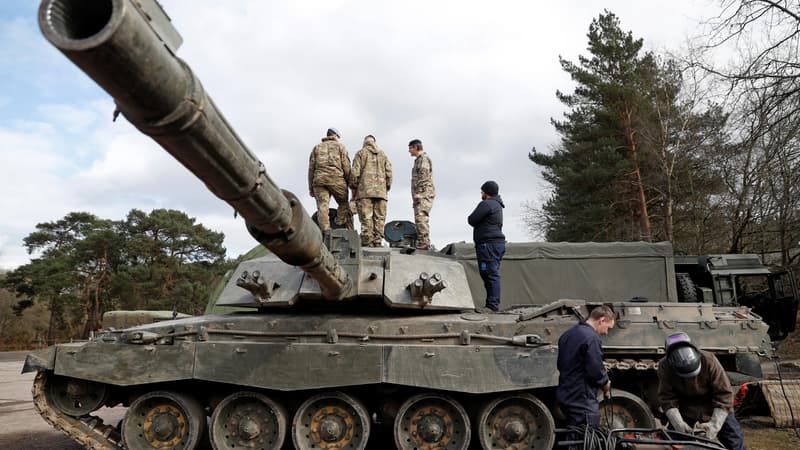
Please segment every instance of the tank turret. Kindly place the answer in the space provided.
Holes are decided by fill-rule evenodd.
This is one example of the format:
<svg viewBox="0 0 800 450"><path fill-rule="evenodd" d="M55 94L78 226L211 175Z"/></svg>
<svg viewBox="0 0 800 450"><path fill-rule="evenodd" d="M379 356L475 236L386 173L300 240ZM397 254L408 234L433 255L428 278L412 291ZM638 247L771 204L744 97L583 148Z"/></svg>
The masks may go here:
<svg viewBox="0 0 800 450"><path fill-rule="evenodd" d="M260 307L293 305L298 299L344 300L353 299L382 299L392 307L460 310L474 307L464 284L464 273L457 263L436 257L410 258L406 255L378 251L362 252L358 233L336 230L325 239L296 196L279 188L269 175L264 164L248 149L215 105L189 66L174 54L182 40L158 4L152 1L109 0L89 2L53 0L42 2L39 12L40 27L48 40L115 99L116 111L142 132L153 139L204 183L212 193L232 206L245 219L248 232L279 259L267 258L242 269L227 288L221 305Z"/></svg>

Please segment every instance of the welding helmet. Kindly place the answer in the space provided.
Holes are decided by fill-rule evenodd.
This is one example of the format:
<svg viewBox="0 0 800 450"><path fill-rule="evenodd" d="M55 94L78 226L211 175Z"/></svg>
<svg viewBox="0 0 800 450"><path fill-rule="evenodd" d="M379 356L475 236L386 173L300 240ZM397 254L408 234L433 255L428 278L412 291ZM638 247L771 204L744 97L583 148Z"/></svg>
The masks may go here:
<svg viewBox="0 0 800 450"><path fill-rule="evenodd" d="M672 370L675 374L682 378L691 378L695 377L700 373L701 367L701 357L700 353L691 341L690 337L686 333L680 332L668 336L665 341L665 346L666 356Z"/></svg>

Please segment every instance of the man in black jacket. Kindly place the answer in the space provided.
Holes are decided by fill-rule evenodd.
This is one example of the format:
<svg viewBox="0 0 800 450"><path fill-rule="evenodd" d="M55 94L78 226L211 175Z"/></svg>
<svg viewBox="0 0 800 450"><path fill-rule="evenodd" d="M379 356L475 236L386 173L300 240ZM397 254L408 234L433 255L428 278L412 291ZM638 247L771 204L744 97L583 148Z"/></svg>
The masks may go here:
<svg viewBox="0 0 800 450"><path fill-rule="evenodd" d="M505 237L502 231L504 203L499 195L499 185L493 181L487 181L481 187L481 201L468 217L468 224L474 227L473 238L476 249L476 255L480 274L483 280L486 291L486 298L485 307L492 311L498 311L500 304L500 264L505 252Z"/></svg>

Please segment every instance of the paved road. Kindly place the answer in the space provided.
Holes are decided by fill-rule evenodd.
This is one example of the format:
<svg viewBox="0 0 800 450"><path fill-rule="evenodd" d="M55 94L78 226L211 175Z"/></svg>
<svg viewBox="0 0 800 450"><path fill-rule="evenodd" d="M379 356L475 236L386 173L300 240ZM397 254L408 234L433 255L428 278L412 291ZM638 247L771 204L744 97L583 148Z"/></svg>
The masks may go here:
<svg viewBox="0 0 800 450"><path fill-rule="evenodd" d="M7 450L43 450L47 449L78 450L83 448L60 432L54 429L47 424L35 410L32 402L31 389L35 373L20 374L24 359L25 352L0 352L0 425L0 449ZM119 408L112 409L104 408L99 413L107 423L116 423L122 416L123 409Z"/></svg>
<svg viewBox="0 0 800 450"><path fill-rule="evenodd" d="M28 352L0 352L0 363L7 362L18 362L20 366L20 371L24 360L25 356Z"/></svg>

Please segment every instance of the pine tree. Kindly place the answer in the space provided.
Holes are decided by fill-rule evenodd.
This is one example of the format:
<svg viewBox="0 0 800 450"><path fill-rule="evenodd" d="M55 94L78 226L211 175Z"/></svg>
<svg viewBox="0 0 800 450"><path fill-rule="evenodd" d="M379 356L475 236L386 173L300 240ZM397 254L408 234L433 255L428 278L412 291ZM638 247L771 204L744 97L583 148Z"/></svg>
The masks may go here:
<svg viewBox="0 0 800 450"><path fill-rule="evenodd" d="M41 223L23 240L28 251L38 255L29 263L21 266L5 275L2 284L18 296L15 312L20 313L38 303L46 304L51 316L46 337L49 343L68 338L87 337L90 331L98 329L103 312L113 308L140 309L174 309L193 314L203 312L211 287L227 270L222 233L211 231L180 211L157 209L149 214L133 209L124 221L105 220L88 213L74 212L55 222Z"/></svg>
<svg viewBox="0 0 800 450"><path fill-rule="evenodd" d="M651 233L645 188L641 173L642 154L640 129L649 107L647 95L653 72L658 69L651 53L642 53L642 40L633 38L632 34L621 30L619 21L614 14L607 11L592 22L588 35L590 57L579 56L577 64L561 58L559 63L577 85L572 94L557 92L557 97L569 110L562 121L551 120L562 140L551 156L532 150L529 159L543 167L544 179L553 185L553 194L543 207L546 220L546 236L548 240L582 241L587 240L651 240Z"/></svg>

